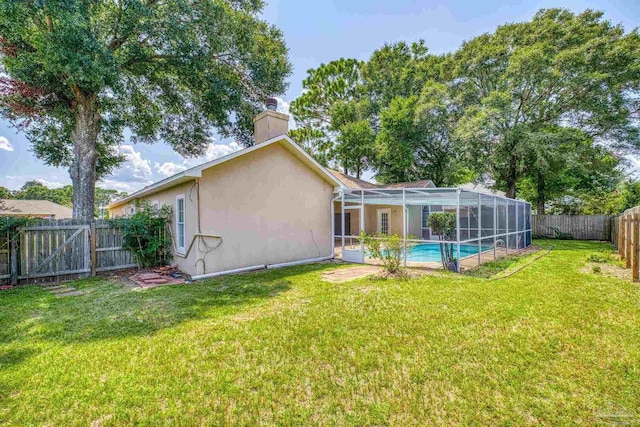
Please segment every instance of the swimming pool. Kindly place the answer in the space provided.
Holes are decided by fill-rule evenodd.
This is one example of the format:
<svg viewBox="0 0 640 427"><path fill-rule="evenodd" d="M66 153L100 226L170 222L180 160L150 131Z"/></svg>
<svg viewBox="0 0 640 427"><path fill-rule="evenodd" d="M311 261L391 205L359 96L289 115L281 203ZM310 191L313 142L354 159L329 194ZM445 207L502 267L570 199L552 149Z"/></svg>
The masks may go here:
<svg viewBox="0 0 640 427"><path fill-rule="evenodd" d="M420 262L441 262L440 248L440 244L436 243L425 243L421 244L418 244L408 249L407 256L407 261ZM478 248L477 243L473 245L460 245L460 253L461 259L478 253ZM489 246L484 245L481 249L484 251L489 249ZM454 251L454 256L456 256L456 245L453 243Z"/></svg>

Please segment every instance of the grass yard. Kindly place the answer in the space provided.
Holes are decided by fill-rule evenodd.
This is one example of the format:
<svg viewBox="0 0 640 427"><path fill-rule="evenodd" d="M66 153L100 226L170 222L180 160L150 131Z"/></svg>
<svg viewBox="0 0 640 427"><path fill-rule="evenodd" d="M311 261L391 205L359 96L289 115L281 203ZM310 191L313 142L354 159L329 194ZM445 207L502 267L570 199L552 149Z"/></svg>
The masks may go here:
<svg viewBox="0 0 640 427"><path fill-rule="evenodd" d="M137 291L103 278L73 283L86 295L60 299L35 286L0 292L0 425L98 426L127 425L514 425L640 424L640 285L588 270L587 258L608 248L607 244L559 241L536 243L557 246L552 252L501 281L449 274L409 279L362 279L335 285L320 280L322 272L339 266L323 264L229 277L193 284Z"/></svg>

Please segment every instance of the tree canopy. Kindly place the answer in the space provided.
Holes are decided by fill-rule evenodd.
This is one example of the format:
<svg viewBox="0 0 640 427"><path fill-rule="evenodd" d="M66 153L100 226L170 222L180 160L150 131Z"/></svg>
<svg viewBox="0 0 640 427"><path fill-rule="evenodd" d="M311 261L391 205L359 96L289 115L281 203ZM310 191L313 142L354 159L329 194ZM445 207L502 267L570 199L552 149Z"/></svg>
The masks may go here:
<svg viewBox="0 0 640 427"><path fill-rule="evenodd" d="M197 156L204 152L212 135L216 130L224 136L233 136L245 144L251 144L252 118L267 96L283 93L286 87L284 80L291 70L282 33L258 17L264 2L253 0L210 0L195 2L184 0L124 0L101 2L78 0L54 0L45 2L8 1L0 3L0 113L26 132L37 156L49 164L68 167L73 183L74 217L90 220L94 210L94 187L97 179L107 174L123 160L116 149L124 137L124 129L130 129L132 141L150 143L163 140L184 156Z"/></svg>
<svg viewBox="0 0 640 427"><path fill-rule="evenodd" d="M366 155L366 167L372 170L376 180L382 184L431 178L439 186L489 179L512 198L520 194L534 203L542 214L546 206L568 196L585 201L595 194L613 193L623 180L624 156L640 152L639 126L640 110L640 37L636 28L629 32L605 19L602 12L589 10L577 14L565 9L541 9L530 21L501 25L494 32L484 34L467 41L455 52L439 55L430 54L424 42L387 44L374 52L367 62L341 59L340 64L358 64L356 78L346 79L342 73L326 73L323 67L308 72L314 85L293 104L309 106L307 110L291 109L297 122L308 133L305 123L307 111L325 111L326 129L331 130L331 112L344 102L334 89L340 87L352 102L367 103L369 130L358 139L374 146ZM328 153L340 139L336 137L332 144L317 146L317 156L339 162ZM356 164L361 153L344 150L340 164ZM334 86L335 81L349 81Z"/></svg>

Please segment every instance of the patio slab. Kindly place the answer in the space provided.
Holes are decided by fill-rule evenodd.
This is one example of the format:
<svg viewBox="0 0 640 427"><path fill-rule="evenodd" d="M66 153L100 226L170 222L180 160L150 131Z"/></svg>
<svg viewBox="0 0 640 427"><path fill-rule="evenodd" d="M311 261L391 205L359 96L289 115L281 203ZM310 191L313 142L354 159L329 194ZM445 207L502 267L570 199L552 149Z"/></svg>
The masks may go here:
<svg viewBox="0 0 640 427"><path fill-rule="evenodd" d="M184 279L180 279L174 278L170 276L157 273L153 272L146 272L144 273L138 273L131 276L129 279L142 288L152 288L167 285L182 284L186 283Z"/></svg>

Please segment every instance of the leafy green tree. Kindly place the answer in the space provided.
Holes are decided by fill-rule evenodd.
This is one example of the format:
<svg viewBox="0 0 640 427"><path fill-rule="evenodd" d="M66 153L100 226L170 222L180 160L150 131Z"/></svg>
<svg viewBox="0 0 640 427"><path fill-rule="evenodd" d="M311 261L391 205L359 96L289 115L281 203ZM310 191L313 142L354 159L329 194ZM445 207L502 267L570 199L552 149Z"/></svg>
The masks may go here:
<svg viewBox="0 0 640 427"><path fill-rule="evenodd" d="M623 28L602 19L602 13L589 10L577 15L561 8L539 11L530 22L502 25L493 34L485 34L465 43L448 61L446 68L452 70L452 86L455 99L463 113L456 128L456 137L463 142L467 156L479 172L488 171L508 196L514 197L519 182L526 172L525 160L530 149L527 144L555 140L541 137L540 133L558 126L575 128L600 141L607 141L610 146L628 152L638 146L637 129L634 122L638 109L638 91L640 83L640 38L636 31L625 33Z"/></svg>
<svg viewBox="0 0 640 427"><path fill-rule="evenodd" d="M538 132L528 132L521 144L524 150L523 155L524 174L519 188L522 196L534 203L538 214L544 214L547 201L579 193L612 190L621 178L618 159L606 148L595 144L592 137L579 130L555 126L545 128Z"/></svg>
<svg viewBox="0 0 640 427"><path fill-rule="evenodd" d="M382 111L380 121L380 130L376 142L376 161L377 169L376 180L382 183L391 183L430 179L438 186L455 185L470 177L469 170L465 169L458 156L458 150L452 138L452 127L455 115L448 102L444 85L432 81L426 84L421 96L401 97L395 98L387 109Z"/></svg>
<svg viewBox="0 0 640 427"><path fill-rule="evenodd" d="M0 199L8 199L12 198L12 194L11 190L7 189L6 187L0 186Z"/></svg>
<svg viewBox="0 0 640 427"><path fill-rule="evenodd" d="M150 143L163 140L184 156L202 155L215 128L225 136L234 136L246 144L250 143L251 121L260 103L269 95L282 93L286 87L284 80L291 70L281 32L260 19L263 2L252 0L208 0L195 2L183 0L128 0L105 2L70 0L53 0L44 2L6 1L0 3L0 104L2 116L13 121L26 131L37 156L49 164L69 167L74 190L73 201L74 217L87 220L94 217L95 180L107 174L123 160L117 153L117 147L123 140L125 127L131 131L132 141Z"/></svg>
<svg viewBox="0 0 640 427"><path fill-rule="evenodd" d="M48 200L53 201L53 196L51 190L39 181L31 180L33 181L27 181L19 190L15 192L14 197L15 199L32 200Z"/></svg>
<svg viewBox="0 0 640 427"><path fill-rule="evenodd" d="M125 192L120 192L116 190L110 189L105 189L100 187L96 187L95 204L95 217L100 218L108 214L105 208L110 203L122 198L126 197L128 194Z"/></svg>
<svg viewBox="0 0 640 427"><path fill-rule="evenodd" d="M359 179L363 171L367 169L373 164L375 157L375 135L371 125L371 103L366 99L359 102L354 101L341 103L337 103L332 110L331 119L331 129L337 133L336 142L330 156L343 168L345 173L352 173Z"/></svg>
<svg viewBox="0 0 640 427"><path fill-rule="evenodd" d="M321 162L326 165L335 164L346 173L353 173L358 176L368 167L372 153L373 131L371 127L370 103L365 95L362 78L362 62L352 59L342 58L308 71L308 76L303 82L304 93L291 103L291 111L298 127L289 134L298 141Z"/></svg>
<svg viewBox="0 0 640 427"><path fill-rule="evenodd" d="M403 42L385 45L374 52L369 60L363 65L363 77L368 95L375 106L378 112L388 107L396 97L410 97L419 94L426 83L430 80L441 81L441 65L445 57L429 54L425 42L421 40L410 44Z"/></svg>

